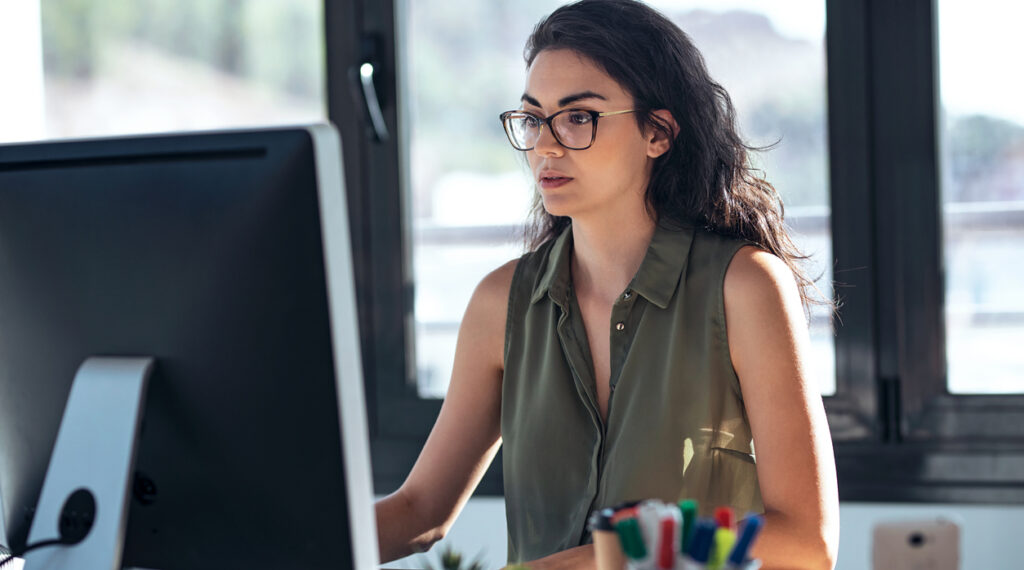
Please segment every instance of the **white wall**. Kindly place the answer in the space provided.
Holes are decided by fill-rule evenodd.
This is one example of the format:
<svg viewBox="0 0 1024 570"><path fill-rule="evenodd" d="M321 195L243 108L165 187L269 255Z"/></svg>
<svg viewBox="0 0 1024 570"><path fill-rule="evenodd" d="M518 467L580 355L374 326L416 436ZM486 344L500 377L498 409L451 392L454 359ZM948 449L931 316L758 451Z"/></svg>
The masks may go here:
<svg viewBox="0 0 1024 570"><path fill-rule="evenodd" d="M841 536L837 570L865 570L870 568L871 530L876 522L884 520L924 519L940 516L955 519L961 526L961 569L1009 570L1024 567L1024 538L1019 537L1024 527L1024 506L883 504L861 503L842 503L841 508ZM437 554L445 544L450 544L466 557L482 556L485 568L498 568L504 565L507 549L503 499L499 498L471 499L446 539L427 554L413 556L384 566L395 568L426 568L428 564L438 568Z"/></svg>

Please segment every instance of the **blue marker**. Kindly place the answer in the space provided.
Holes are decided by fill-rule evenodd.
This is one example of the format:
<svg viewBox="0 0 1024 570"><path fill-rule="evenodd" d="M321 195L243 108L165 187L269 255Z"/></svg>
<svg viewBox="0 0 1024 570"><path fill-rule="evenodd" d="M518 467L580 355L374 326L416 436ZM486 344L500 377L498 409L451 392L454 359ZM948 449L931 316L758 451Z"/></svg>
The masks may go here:
<svg viewBox="0 0 1024 570"><path fill-rule="evenodd" d="M697 522L693 537L689 554L693 560L701 564L706 564L708 561L717 526L715 522L709 519L700 519Z"/></svg>
<svg viewBox="0 0 1024 570"><path fill-rule="evenodd" d="M728 559L728 564L732 567L741 567L746 559L751 546L763 525L763 518L759 515L749 516L745 521L739 537Z"/></svg>

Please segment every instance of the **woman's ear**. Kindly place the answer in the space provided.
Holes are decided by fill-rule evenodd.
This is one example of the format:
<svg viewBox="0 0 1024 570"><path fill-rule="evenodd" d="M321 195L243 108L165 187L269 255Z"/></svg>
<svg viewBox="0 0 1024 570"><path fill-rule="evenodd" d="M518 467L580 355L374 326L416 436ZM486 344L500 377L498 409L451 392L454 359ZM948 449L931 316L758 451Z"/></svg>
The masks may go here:
<svg viewBox="0 0 1024 570"><path fill-rule="evenodd" d="M664 129L656 128L651 129L649 135L647 149L647 155L651 158L655 158L659 157L668 151L671 147L672 143L679 131L678 125L671 112L665 109L651 111L654 120L664 126Z"/></svg>

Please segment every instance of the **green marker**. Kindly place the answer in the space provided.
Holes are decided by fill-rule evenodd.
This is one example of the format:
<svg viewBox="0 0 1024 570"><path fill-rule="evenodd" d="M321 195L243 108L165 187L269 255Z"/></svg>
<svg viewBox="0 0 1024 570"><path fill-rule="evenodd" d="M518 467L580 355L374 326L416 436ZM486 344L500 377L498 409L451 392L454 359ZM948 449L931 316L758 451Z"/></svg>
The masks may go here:
<svg viewBox="0 0 1024 570"><path fill-rule="evenodd" d="M682 515L681 534L682 553L689 553L696 524L698 506L696 500L688 499L679 502L679 507Z"/></svg>
<svg viewBox="0 0 1024 570"><path fill-rule="evenodd" d="M639 560L647 557L647 551L641 531L638 520L632 516L618 521L615 525L615 529L619 536L623 550L627 557L634 560Z"/></svg>

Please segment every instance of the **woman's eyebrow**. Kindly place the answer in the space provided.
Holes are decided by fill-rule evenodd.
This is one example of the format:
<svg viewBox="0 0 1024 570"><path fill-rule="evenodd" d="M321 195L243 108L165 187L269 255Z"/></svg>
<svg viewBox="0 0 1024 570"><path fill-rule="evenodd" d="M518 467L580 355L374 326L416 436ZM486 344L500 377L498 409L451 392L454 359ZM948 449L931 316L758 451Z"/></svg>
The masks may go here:
<svg viewBox="0 0 1024 570"><path fill-rule="evenodd" d="M594 98L602 100L607 100L607 98L599 94L592 91L585 91L564 97L558 101L558 107L564 107L579 100ZM523 93L521 100L535 107L543 107L538 100L527 93Z"/></svg>

